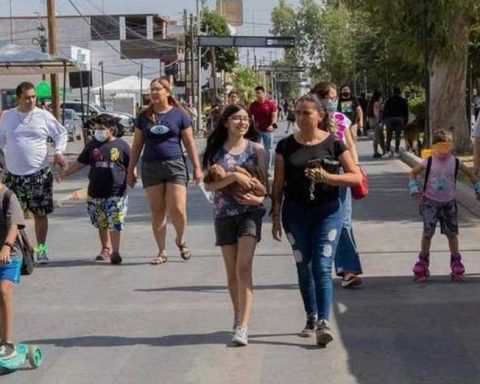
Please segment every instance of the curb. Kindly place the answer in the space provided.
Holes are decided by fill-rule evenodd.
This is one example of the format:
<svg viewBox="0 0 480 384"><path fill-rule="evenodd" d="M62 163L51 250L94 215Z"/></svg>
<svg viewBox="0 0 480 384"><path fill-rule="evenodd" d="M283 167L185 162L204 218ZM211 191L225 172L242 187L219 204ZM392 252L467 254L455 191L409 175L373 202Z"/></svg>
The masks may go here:
<svg viewBox="0 0 480 384"><path fill-rule="evenodd" d="M468 211L478 217L480 217L480 206L479 202L476 198L473 188L466 185L462 182L457 180L456 191L456 199L459 204ZM414 167L420 163L423 159L411 153L404 150L400 152L400 157L402 161L411 167Z"/></svg>

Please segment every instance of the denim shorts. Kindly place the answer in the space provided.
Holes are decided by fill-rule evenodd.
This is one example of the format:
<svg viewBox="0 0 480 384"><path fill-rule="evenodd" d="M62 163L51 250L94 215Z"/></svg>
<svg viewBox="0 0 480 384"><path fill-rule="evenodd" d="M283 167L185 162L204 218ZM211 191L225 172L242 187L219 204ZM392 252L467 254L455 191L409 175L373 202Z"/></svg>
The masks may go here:
<svg viewBox="0 0 480 384"><path fill-rule="evenodd" d="M237 244L240 237L248 236L255 237L258 243L261 239L262 218L265 211L262 209L256 209L256 210L243 213L238 215L216 218L215 219L214 223L216 239L216 246L234 245Z"/></svg>
<svg viewBox="0 0 480 384"><path fill-rule="evenodd" d="M87 210L89 214L92 225L97 228L103 230L107 229L120 232L124 230L124 221L127 213L128 201L128 195L123 196L114 196L107 198L96 198L88 197L87 202Z"/></svg>
<svg viewBox="0 0 480 384"><path fill-rule="evenodd" d="M186 186L188 178L187 167L183 157L167 160L142 162L141 170L143 187L146 188L157 185L168 183Z"/></svg>
<svg viewBox="0 0 480 384"><path fill-rule="evenodd" d="M18 284L20 281L21 269L22 261L22 257L18 256L11 256L11 262L0 266L0 281L7 280L11 281L13 283Z"/></svg>
<svg viewBox="0 0 480 384"><path fill-rule="evenodd" d="M440 223L441 233L448 236L458 235L457 206L456 200L454 200L447 202L438 202L427 198L423 198L420 204L419 209L420 213L423 218L423 222L424 226L423 231L423 236L434 236L435 231L438 220Z"/></svg>

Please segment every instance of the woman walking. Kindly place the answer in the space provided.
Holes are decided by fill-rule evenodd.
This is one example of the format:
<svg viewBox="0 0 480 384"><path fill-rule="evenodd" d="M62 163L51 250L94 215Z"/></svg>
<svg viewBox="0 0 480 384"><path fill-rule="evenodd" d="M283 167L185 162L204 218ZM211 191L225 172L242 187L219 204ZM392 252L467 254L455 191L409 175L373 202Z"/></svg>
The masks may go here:
<svg viewBox="0 0 480 384"><path fill-rule="evenodd" d="M386 153L385 146L385 139L383 130L382 115L382 95L380 91L374 91L369 103L368 108L368 117L369 125L373 131L373 158L380 158ZM378 151L378 146L382 151L382 155Z"/></svg>
<svg viewBox="0 0 480 384"><path fill-rule="evenodd" d="M206 171L213 165L222 167L225 171L225 177L221 180L205 182L206 189L215 192L214 199L214 223L216 238L216 245L221 247L226 270L229 291L234 312L234 334L232 342L240 347L248 344L248 326L252 303L252 265L256 244L260 241L262 220L265 211L263 206L264 196L258 196L248 191L254 186L255 178L265 181L267 176L266 161L266 154L263 146L250 140L256 136L249 113L242 105L228 105L220 117L217 125L207 140L207 144L203 160L203 167ZM244 172L240 172L238 167L248 170L252 177L247 176ZM235 193L224 188L233 186L237 184Z"/></svg>
<svg viewBox="0 0 480 384"><path fill-rule="evenodd" d="M336 274L342 277L342 287L347 288L360 285L363 282L359 276L362 272L361 263L353 233L352 220L352 197L350 188L343 186L340 189L340 201L342 206L343 218L342 228L335 258ZM344 114L337 112L338 102L337 90L335 85L329 82L321 82L316 84L312 91L316 96L320 98L326 109L329 115L329 118L332 123L332 131L338 139L346 145L352 156L354 163L358 165L358 155L353 135L350 128L352 123Z"/></svg>
<svg viewBox="0 0 480 384"><path fill-rule="evenodd" d="M361 175L344 143L338 140L331 132L332 124L323 104L315 95L310 94L301 97L297 102L295 108L299 132L282 139L276 147L275 172L272 197L273 201L272 212L272 234L274 239L281 240L282 224L295 258L300 289L307 317L306 327L301 332L302 336L311 336L315 331L317 345L324 346L334 339L329 324L333 289L331 272L333 259L342 228L343 212L339 199L339 186L354 186L361 183ZM337 174L339 165L343 168L344 174Z"/></svg>
<svg viewBox="0 0 480 384"><path fill-rule="evenodd" d="M180 252L182 259L187 260L191 257L191 253L185 241L185 231L187 223L186 206L186 200L188 176L186 161L182 149L183 142L193 165L193 178L196 183L200 182L203 176L197 151L194 140L191 122L188 116L171 93L171 86L167 79L157 78L150 83L150 89L151 105L138 117L138 124L135 130L127 176L127 184L133 188L137 181L136 166L143 149L141 172L143 186L148 199L152 218L152 228L158 248L158 254L150 264L157 265L167 262L166 243L166 222L167 211L176 232L175 242Z"/></svg>

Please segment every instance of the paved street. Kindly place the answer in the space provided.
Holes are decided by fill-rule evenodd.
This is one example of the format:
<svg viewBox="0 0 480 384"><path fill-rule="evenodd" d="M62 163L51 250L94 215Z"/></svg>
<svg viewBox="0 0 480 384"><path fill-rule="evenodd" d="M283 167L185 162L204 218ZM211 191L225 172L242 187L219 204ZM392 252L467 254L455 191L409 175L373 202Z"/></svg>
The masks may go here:
<svg viewBox="0 0 480 384"><path fill-rule="evenodd" d="M342 290L337 279L332 324L337 338L325 349L316 349L313 339L303 339L296 335L304 325L303 309L297 285L294 261L286 242L279 243L271 240L269 219L265 220L263 235L254 263L254 307L250 330L250 345L244 349L230 346L232 317L222 260L214 242L211 208L197 186L189 186L189 213L188 242L194 255L189 262L181 261L173 241L173 230L169 226L168 243L169 261L164 265L152 267L148 263L156 253L146 201L140 186L130 192L130 206L123 246L124 263L120 266L92 262L99 249L96 233L89 223L84 201L64 201L51 217L49 249L54 262L47 267L37 268L32 276L24 278L17 290L17 341L39 344L45 351L44 365L36 370L25 370L1 377L0 383L69 383L143 383L268 384L272 383L387 384L478 384L480 380L480 335L478 331L480 285L479 220L462 209L460 217L460 240L468 275L464 284L449 283L449 262L446 239L434 238L431 265L432 279L428 284L414 285L411 278L411 269L418 251L421 226L415 203L407 194L406 166L398 160L371 160L371 142L363 141L359 144L362 161L370 177L371 193L367 200L354 203L354 229L364 265L364 287L356 290ZM56 188L62 200L86 184L84 173Z"/></svg>

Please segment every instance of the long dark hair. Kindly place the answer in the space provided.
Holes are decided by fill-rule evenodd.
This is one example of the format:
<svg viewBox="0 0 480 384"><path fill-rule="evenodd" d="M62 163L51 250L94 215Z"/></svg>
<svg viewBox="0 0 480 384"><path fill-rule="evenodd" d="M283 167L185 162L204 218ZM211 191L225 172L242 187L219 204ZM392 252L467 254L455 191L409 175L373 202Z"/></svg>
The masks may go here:
<svg viewBox="0 0 480 384"><path fill-rule="evenodd" d="M202 164L204 169L206 169L214 163L215 156L227 140L228 136L228 129L226 123L229 117L238 112L243 110L243 111L247 112L251 120L251 115L246 107L240 104L233 104L235 105L230 105L224 108L218 120L214 129L208 137L207 139L206 148L204 152ZM257 135L251 123L247 132L244 137L247 139L252 140L256 139Z"/></svg>

